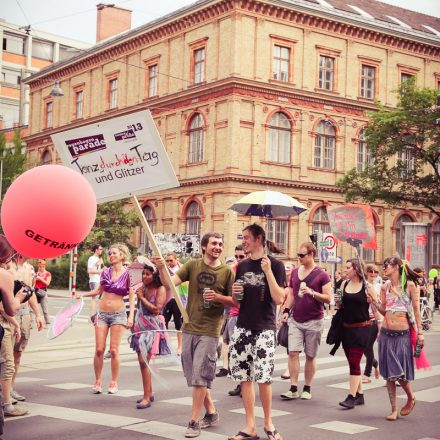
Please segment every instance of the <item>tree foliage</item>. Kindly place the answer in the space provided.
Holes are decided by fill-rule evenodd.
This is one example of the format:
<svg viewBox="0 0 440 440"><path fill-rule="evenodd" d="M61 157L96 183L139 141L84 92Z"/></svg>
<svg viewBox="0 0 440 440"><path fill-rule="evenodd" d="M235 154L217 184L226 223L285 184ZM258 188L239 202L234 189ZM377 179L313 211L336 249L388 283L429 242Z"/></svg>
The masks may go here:
<svg viewBox="0 0 440 440"><path fill-rule="evenodd" d="M360 199L368 203L381 200L391 207L405 207L409 205L422 205L440 217L440 128L436 124L436 119L440 118L435 106L437 91L425 88L418 88L413 78L402 83L398 91L398 105L394 110L377 103L377 111L368 113L371 121L365 131L365 138L372 163L367 165L364 171L351 170L338 182L338 186L343 190L347 201L353 201Z"/></svg>
<svg viewBox="0 0 440 440"><path fill-rule="evenodd" d="M123 200L118 200L98 205L98 209L95 223L91 231L81 246L83 248L90 248L93 244L98 243L104 247L109 247L112 243L119 242L126 243L133 252L134 248L129 244L129 240L132 234L133 228L138 225L138 219L136 213L127 209Z"/></svg>
<svg viewBox="0 0 440 440"><path fill-rule="evenodd" d="M24 149L22 140L20 134L20 129L14 130L13 144L12 148L7 147L5 133L0 131L0 159L3 163L2 186L2 192L1 197L2 199L7 190L16 177L24 172L26 161L26 153L22 151Z"/></svg>

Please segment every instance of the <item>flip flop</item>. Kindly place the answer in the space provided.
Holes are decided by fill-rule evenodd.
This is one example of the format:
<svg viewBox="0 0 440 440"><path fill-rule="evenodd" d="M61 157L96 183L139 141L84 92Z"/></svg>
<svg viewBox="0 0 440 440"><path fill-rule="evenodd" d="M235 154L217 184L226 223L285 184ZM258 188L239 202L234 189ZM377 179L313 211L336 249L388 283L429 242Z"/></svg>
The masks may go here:
<svg viewBox="0 0 440 440"><path fill-rule="evenodd" d="M257 435L253 435L255 436L246 433L242 431L239 431L237 434L231 437L228 437L228 440L245 440L243 439L250 440L259 440L259 436Z"/></svg>
<svg viewBox="0 0 440 440"><path fill-rule="evenodd" d="M279 433L275 428L273 431L266 430L264 427L264 430L268 438L268 440L283 440L282 436Z"/></svg>

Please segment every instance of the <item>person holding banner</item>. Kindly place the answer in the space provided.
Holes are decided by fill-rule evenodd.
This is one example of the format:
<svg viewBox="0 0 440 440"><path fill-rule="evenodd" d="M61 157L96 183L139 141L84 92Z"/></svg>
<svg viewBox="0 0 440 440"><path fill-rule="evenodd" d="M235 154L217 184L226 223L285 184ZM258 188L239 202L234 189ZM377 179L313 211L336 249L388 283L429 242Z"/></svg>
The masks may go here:
<svg viewBox="0 0 440 440"><path fill-rule="evenodd" d="M166 332L165 321L161 311L166 299L166 291L160 280L157 269L153 266L145 265L142 274L142 279L143 285L136 292L139 306L135 324L133 328L134 332L130 342L130 345L137 354L141 372L144 393L143 398L136 401L136 408L141 409L149 408L154 400L152 388L151 373L149 366L150 361L153 356L171 354L171 348L169 344L169 338Z"/></svg>
<svg viewBox="0 0 440 440"><path fill-rule="evenodd" d="M191 439L200 435L201 429L216 425L219 421L219 415L214 405L210 392L215 375L217 355L217 347L223 318L224 306L234 306L231 296L234 273L230 267L222 263L219 258L223 250L223 236L215 232L205 233L201 240L201 245L203 257L199 259L193 259L184 264L171 278L172 282L177 286L184 282L189 281L188 301L187 308L189 320L183 324L182 329L183 334L181 359L183 370L188 386L192 388L192 411L191 418L184 436ZM166 268L164 259L155 257L154 261L158 267L161 279L165 286L169 287L165 274ZM205 416L200 421L200 413L204 405L206 412Z"/></svg>
<svg viewBox="0 0 440 440"><path fill-rule="evenodd" d="M364 264L358 259L352 259L347 261L346 266L346 275L347 281L344 281L341 286L342 294L342 317L343 323L342 344L349 366L349 393L344 401L338 404L348 409L352 409L357 405L364 405L364 400L360 362L370 340L372 322L370 319L369 306L371 301L377 301L377 296L371 285L364 283Z"/></svg>
<svg viewBox="0 0 440 440"><path fill-rule="evenodd" d="M388 281L382 285L380 301L374 301L375 306L384 317L383 325L380 332L379 343L379 365L380 373L386 381L392 412L386 418L390 421L396 420L398 416L396 393L396 380L407 394L407 401L400 411L400 416L406 416L410 414L415 406L416 400L410 381L414 380L414 356L420 355L416 360L417 368L429 368L430 366L425 354L422 350L424 343L419 305L419 297L417 285L418 274L413 271L406 263L396 256L384 260L383 273Z"/></svg>
<svg viewBox="0 0 440 440"><path fill-rule="evenodd" d="M105 269L101 274L99 287L92 291L76 295L76 298L101 295L95 320L95 333L96 347L94 359L95 383L92 389L93 394L102 394L102 370L107 337L110 329L110 346L112 379L108 388L108 394L116 394L118 390L119 364L119 349L124 329L133 327L134 305L134 293L130 286L130 276L124 265L129 259L130 254L126 244L117 243L110 246L108 255L111 266ZM123 297L129 295L129 315L127 319Z"/></svg>

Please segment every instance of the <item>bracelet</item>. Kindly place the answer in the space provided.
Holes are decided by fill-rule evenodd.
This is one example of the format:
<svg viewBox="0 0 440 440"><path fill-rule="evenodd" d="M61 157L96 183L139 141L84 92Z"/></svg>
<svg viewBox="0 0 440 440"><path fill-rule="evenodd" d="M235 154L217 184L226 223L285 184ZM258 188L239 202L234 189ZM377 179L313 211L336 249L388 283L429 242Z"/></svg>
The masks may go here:
<svg viewBox="0 0 440 440"><path fill-rule="evenodd" d="M421 332L420 333L419 331L418 336L422 335L421 336L425 335Z"/></svg>
<svg viewBox="0 0 440 440"><path fill-rule="evenodd" d="M313 290L312 291L312 298L316 298L315 297L316 292Z"/></svg>
<svg viewBox="0 0 440 440"><path fill-rule="evenodd" d="M283 314L285 313L289 313L288 314L290 313L290 309L286 307L285 309L284 307Z"/></svg>

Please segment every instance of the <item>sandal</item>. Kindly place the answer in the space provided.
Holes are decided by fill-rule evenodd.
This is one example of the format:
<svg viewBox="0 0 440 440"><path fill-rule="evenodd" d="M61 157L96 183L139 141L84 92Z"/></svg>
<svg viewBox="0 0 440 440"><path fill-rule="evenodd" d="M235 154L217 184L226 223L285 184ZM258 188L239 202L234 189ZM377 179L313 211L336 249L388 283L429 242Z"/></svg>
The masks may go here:
<svg viewBox="0 0 440 440"><path fill-rule="evenodd" d="M402 416L406 416L410 414L413 410L414 407L416 403L416 399L414 396L411 401L409 408L408 405L408 401L407 404L401 409L400 414Z"/></svg>
<svg viewBox="0 0 440 440"><path fill-rule="evenodd" d="M258 435L254 435L248 434L242 431L239 431L237 434L231 437L228 437L228 440L245 440L243 439L250 440L259 440L259 436Z"/></svg>
<svg viewBox="0 0 440 440"><path fill-rule="evenodd" d="M264 430L268 438L268 440L283 440L282 436L280 435L278 431L274 428L274 430L272 431L266 430L264 427Z"/></svg>

